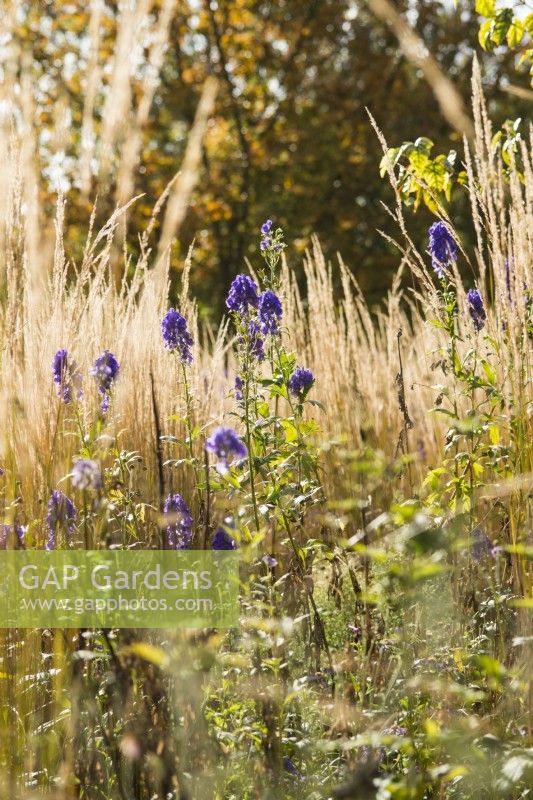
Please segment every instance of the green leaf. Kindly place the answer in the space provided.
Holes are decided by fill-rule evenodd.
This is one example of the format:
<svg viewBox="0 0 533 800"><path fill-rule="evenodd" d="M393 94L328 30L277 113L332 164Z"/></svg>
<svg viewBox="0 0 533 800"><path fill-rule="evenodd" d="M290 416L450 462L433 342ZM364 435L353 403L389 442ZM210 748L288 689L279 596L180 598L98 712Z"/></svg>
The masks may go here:
<svg viewBox="0 0 533 800"><path fill-rule="evenodd" d="M506 8L498 12L491 23L491 40L497 46L502 44L506 38L509 29L513 21L513 17L512 10Z"/></svg>
<svg viewBox="0 0 533 800"><path fill-rule="evenodd" d="M492 386L496 386L496 375L493 369L489 363L484 359L481 362L483 370L489 382Z"/></svg>
<svg viewBox="0 0 533 800"><path fill-rule="evenodd" d="M414 143L414 147L418 150L426 153L429 155L434 145L433 141L426 137L418 137Z"/></svg>

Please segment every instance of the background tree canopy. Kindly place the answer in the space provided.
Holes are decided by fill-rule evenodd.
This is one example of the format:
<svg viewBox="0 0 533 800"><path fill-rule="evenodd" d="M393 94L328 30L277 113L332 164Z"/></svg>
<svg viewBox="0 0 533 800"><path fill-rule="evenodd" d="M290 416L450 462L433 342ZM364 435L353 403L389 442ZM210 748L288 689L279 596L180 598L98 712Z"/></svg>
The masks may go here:
<svg viewBox="0 0 533 800"><path fill-rule="evenodd" d="M399 258L390 244L374 235L376 228L392 234L394 227L381 206L393 199L388 184L380 179L378 168L382 153L366 111L370 110L391 146L424 135L435 142L435 153L461 147L458 134L450 130L429 87L418 69L403 56L394 35L373 17L365 3L348 0L281 0L275 3L252 0L185 0L142 0L137 11L109 0L89 4L75 0L68 7L50 2L27 5L27 14L13 16L7 75L14 82L23 65L34 72L33 86L21 87L21 116L35 132L35 150L46 166L47 185L41 187L42 212L52 216L58 186L67 196L65 237L74 260L80 258L93 204L97 198L97 220L105 220L116 204L142 193L129 212L137 226L148 224L154 205L180 167L202 88L210 73L218 77L216 106L203 141L197 188L171 257L177 275L187 248L195 238L193 281L195 292L216 311L216 299L256 246L259 224L269 216L285 228L291 252L303 252L312 233L318 234L328 258L340 251L369 297L377 299L387 288ZM472 57L480 21L471 2L448 3L426 0L398 6L465 99L469 98ZM482 55L487 95L494 121L527 114L527 101L501 90L513 70L515 55L504 50ZM460 188L454 193L456 227L469 239L468 224L461 209L465 201ZM413 220L414 238L423 241L430 213L421 208ZM156 246L160 221L151 232L150 246ZM130 60L131 69L119 71L114 67ZM134 253L139 243L132 238L126 245Z"/></svg>

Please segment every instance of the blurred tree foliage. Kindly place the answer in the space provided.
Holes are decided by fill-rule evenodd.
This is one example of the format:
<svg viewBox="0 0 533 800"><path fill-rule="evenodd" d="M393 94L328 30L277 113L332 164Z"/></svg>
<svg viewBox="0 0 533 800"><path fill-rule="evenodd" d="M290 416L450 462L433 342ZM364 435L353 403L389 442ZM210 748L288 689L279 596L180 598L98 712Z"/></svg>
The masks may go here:
<svg viewBox="0 0 533 800"><path fill-rule="evenodd" d="M56 186L63 186L68 199L65 235L70 253L80 258L93 204L98 196L98 220L104 220L123 196L144 193L128 213L130 251L138 248L137 231L147 224L156 201L179 168L203 83L209 73L219 77L218 103L204 142L201 176L171 261L177 271L190 242L195 238L194 290L211 306L256 247L260 223L269 216L285 228L292 251L303 251L316 231L329 257L340 251L366 292L377 299L387 288L399 256L375 229L395 235L394 225L380 204L393 201L391 190L378 176L382 152L365 111L371 111L391 146L422 136L435 141L435 153L462 147L441 117L431 89L399 50L395 37L372 17L362 0L281 0L275 3L258 0L137 0L135 17L124 18L124 5L111 0L19 3L12 36L17 49L11 68L31 76L32 113L48 183L40 190L47 215L53 215ZM402 3L408 19L465 98L469 97L472 52L476 49L479 21L472 2L447 3L435 0ZM527 101L502 92L502 82L514 69L512 53L483 54L487 95L496 121L527 114ZM424 237L430 213L422 207L413 218L415 236ZM457 186L454 216L461 230L465 200L462 188ZM119 178L123 163L132 162L131 177ZM157 30L168 40L158 59ZM159 227L155 226L149 244L156 244Z"/></svg>

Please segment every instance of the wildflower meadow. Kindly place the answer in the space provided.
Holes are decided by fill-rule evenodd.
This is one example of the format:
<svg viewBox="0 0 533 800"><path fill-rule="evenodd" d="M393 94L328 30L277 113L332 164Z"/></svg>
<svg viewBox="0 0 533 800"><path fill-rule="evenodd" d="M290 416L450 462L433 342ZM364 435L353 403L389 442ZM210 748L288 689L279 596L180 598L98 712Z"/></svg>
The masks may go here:
<svg viewBox="0 0 533 800"><path fill-rule="evenodd" d="M3 23L0 244L0 594L12 597L11 559L50 565L76 551L75 565L96 563L95 584L120 613L120 592L144 586L148 610L162 576L110 571L98 554L165 557L165 588L171 592L197 557L230 583L222 558L237 565L229 616L202 617L222 595L198 600L208 567L169 627L99 618L55 617L62 591L78 572L47 572L45 580L20 583L32 593L37 627L10 625L5 611L0 640L0 800L388 800L516 800L533 796L533 167L528 120L493 124L481 52L468 61L472 95L460 108L439 66L404 43L418 34L402 4L367 4L398 38L395 47L431 86L444 120L454 131L456 151L439 154L424 132L423 115L412 121L412 141L388 141L370 108L364 120L382 151L365 169L381 177L383 228L368 231L368 249L385 240L396 269L379 300L367 298L349 251L324 253L320 236L295 231L272 188L270 213L244 223L247 255L195 295L196 272L208 246L198 219L223 212L208 197L201 170L209 167L216 104L225 85L235 124L239 127L239 83L253 80L223 59L224 47L253 23L254 3L208 4L211 23L219 60L200 88L178 172L158 197L135 195L126 167L150 169L162 155L139 137L150 127L174 15L184 14L174 2L123 3L118 19L112 71L98 90L99 37L112 17L104 2L91 4L90 20L75 28L94 72L79 86L66 59L61 68L74 96L88 93L69 119L82 129L78 150L47 161L40 153L52 140L29 124L46 81L33 88L23 49L9 51L33 12L20 2L7 5ZM533 33L532 17L492 2L475 2L481 48L514 53ZM83 195L83 168L122 174L109 216L99 219L105 192ZM39 179L80 167L80 180L57 184L48 206ZM258 169L259 145L244 130L239 141L251 170ZM129 78L124 69L137 41L150 55ZM76 14L66 3L51 3L41 20ZM125 107L131 114L131 136L117 137ZM191 25L184 51L198 46L200 22ZM236 16L229 34L220 27L224 5L228 14ZM142 225L134 209L139 202L152 206ZM343 19L356 25L357 9ZM242 192L241 206L256 201Z"/></svg>

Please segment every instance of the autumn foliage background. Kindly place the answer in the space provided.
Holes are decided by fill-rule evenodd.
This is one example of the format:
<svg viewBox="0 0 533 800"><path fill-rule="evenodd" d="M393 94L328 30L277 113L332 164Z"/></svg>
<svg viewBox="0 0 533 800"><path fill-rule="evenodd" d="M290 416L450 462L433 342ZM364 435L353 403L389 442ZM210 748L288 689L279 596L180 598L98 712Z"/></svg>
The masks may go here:
<svg viewBox="0 0 533 800"><path fill-rule="evenodd" d="M194 163L197 184L172 249L171 272L177 278L191 241L195 240L191 284L204 313L218 319L226 286L255 248L257 227L269 216L284 227L296 263L309 243L311 234L318 234L327 259L340 252L353 270L367 297L374 303L388 289L398 261L393 247L374 232L395 233L393 222L380 205L390 201L390 191L377 172L382 148L367 119L369 110L391 146L423 135L434 141L437 152L461 147L461 133L451 129L442 115L430 85L399 47L396 37L363 2L285 0L279 3L146 1L133 4L106 2L74 3L5 3L2 25L6 33L2 45L3 79L1 89L6 148L12 124L25 136L24 168L31 169L36 182L30 206L40 223L36 254L53 247L53 220L57 191L67 194L65 240L72 259L80 258L95 203L97 224L105 222L116 206L139 196L128 212L127 252L138 253L137 230L144 230L160 197L181 167L189 135L206 77L218 78L216 100ZM482 53L477 41L479 18L470 2L449 3L429 0L417 4L399 3L422 41L468 103L473 52ZM484 54L484 88L495 129L507 118L527 117L530 102L508 90L517 82L513 54L501 49L495 55ZM467 243L474 241L464 193L457 193L455 223ZM410 221L417 244L422 244L431 217L423 209ZM162 222L155 221L148 245L157 247Z"/></svg>

